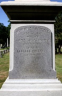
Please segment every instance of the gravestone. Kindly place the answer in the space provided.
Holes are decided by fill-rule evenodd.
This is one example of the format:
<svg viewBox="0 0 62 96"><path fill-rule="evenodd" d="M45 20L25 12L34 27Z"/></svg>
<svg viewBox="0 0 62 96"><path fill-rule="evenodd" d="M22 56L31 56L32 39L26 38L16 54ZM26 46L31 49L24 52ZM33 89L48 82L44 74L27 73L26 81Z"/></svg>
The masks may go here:
<svg viewBox="0 0 62 96"><path fill-rule="evenodd" d="M54 29L55 17L62 9L62 3L54 2L49 1L51 0L16 0L14 1L2 2L1 5L2 8L6 13L9 18L11 23L10 38L10 60L9 75L7 79L4 83L0 91L0 95L3 96L39 96L43 95L41 96L62 96L62 86L61 82L57 79L56 75L55 66L55 51L54 34Z"/></svg>
<svg viewBox="0 0 62 96"><path fill-rule="evenodd" d="M0 45L0 50L1 48L1 43Z"/></svg>
<svg viewBox="0 0 62 96"><path fill-rule="evenodd" d="M14 33L14 67L12 71L10 72L9 77L11 79L36 79L41 78L39 79L43 78L41 79L46 78L44 79L49 78L55 78L56 76L56 75L53 69L52 54L52 47L51 49L52 41L52 35L51 30L45 27L41 26L37 26L31 25L33 26L23 26L16 29Z"/></svg>
<svg viewBox="0 0 62 96"><path fill-rule="evenodd" d="M0 58L4 57L3 56L3 50L0 50Z"/></svg>

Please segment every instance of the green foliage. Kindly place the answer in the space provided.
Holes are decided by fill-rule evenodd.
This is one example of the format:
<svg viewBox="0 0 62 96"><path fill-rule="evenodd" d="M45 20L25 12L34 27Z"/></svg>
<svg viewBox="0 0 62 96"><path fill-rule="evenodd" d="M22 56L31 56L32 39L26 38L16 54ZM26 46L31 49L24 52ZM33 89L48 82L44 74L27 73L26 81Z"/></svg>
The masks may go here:
<svg viewBox="0 0 62 96"><path fill-rule="evenodd" d="M56 20L55 25L55 40L56 52L58 47L59 53L61 53L62 40L62 11L60 14L59 13L55 19Z"/></svg>
<svg viewBox="0 0 62 96"><path fill-rule="evenodd" d="M8 24L8 27L5 27L1 22L0 24L0 44L1 44L5 45L7 42L7 38L10 39L10 26Z"/></svg>

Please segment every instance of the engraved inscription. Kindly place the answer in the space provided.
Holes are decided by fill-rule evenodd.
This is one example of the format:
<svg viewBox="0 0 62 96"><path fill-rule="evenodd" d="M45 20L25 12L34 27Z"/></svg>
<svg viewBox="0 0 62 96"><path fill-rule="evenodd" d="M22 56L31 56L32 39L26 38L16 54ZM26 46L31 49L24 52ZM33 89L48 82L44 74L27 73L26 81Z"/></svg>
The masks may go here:
<svg viewBox="0 0 62 96"><path fill-rule="evenodd" d="M45 31L45 30L46 29L42 28L42 32L41 33L41 28L39 32L39 28L35 27L34 28L33 30L32 27L28 27L30 28L22 28L21 30L17 30L16 35L17 33L17 37L18 36L21 38L14 37L17 38L16 41L17 44L18 42L20 46L21 43L23 46L22 45L21 49L16 48L18 49L16 51L20 53L20 54L24 52L25 55L27 52L27 55L29 51L30 55L34 53L33 52L36 54L37 53L43 52L43 48L41 47L40 47L42 43L47 42L45 43L49 43L50 39L49 41L49 37L47 38L44 36L42 35L45 34L46 36ZM48 34L50 32L46 33ZM21 32L21 36L20 34ZM34 33L34 31L35 31L35 32Z"/></svg>
<svg viewBox="0 0 62 96"><path fill-rule="evenodd" d="M30 78L32 79L37 78L35 79L40 78L52 78L56 75L53 74L55 74L52 68L52 61L51 61L52 59L51 54L52 56L51 51L52 53L51 49L52 51L51 47L52 43L51 45L51 32L48 28L41 26L37 26L33 25L35 26L23 26L16 29L14 33L14 67L12 72L10 72L9 77L12 78L17 79L15 78L20 79L30 79Z"/></svg>

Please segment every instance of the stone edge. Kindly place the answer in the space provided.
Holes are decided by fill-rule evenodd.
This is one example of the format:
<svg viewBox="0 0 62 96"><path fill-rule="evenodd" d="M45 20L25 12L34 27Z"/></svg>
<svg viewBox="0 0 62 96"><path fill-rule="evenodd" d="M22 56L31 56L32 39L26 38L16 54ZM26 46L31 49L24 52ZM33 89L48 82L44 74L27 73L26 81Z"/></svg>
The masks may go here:
<svg viewBox="0 0 62 96"><path fill-rule="evenodd" d="M8 1L6 2L1 2L0 5L2 6L6 5L4 6L13 6L11 5L16 6L22 5L21 6L23 5L28 6L26 5L39 6L62 6L62 2L54 2L50 1L46 2L22 2L12 1Z"/></svg>

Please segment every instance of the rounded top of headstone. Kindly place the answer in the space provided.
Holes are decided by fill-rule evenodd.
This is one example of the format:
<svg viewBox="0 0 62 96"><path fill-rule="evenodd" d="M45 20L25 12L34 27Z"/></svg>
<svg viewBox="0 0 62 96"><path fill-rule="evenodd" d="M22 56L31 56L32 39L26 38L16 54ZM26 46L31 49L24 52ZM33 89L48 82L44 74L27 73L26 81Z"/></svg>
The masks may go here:
<svg viewBox="0 0 62 96"><path fill-rule="evenodd" d="M20 2L18 1L23 2L21 1L26 2L42 2L51 1L49 0L14 0L16 1Z"/></svg>

